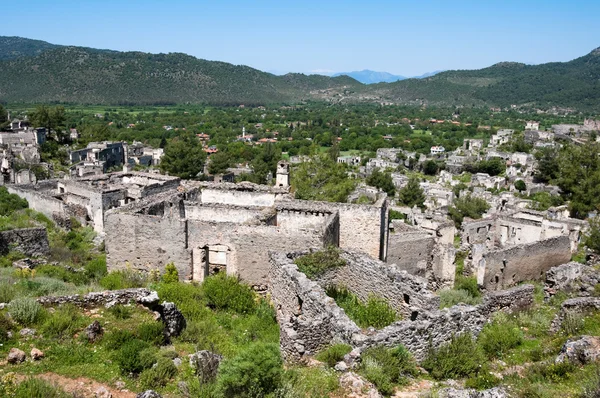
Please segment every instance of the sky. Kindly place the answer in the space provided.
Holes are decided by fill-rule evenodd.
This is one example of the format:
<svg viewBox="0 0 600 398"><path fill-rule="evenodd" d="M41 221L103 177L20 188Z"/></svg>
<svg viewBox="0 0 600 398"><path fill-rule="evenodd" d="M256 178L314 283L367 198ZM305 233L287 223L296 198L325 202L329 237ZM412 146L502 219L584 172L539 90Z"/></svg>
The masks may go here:
<svg viewBox="0 0 600 398"><path fill-rule="evenodd" d="M408 76L415 76L438 70L482 68L504 60L533 64L570 60L586 54L600 46L599 0L431 0L409 1L399 0L341 1L335 0L265 1L137 0L20 0L3 2L2 15L17 17L0 24L0 35L33 38L57 44L82 46L127 51L140 51L156 53L181 52L200 58L247 65L258 69L275 73L295 72L310 73L346 72L367 69Z"/></svg>

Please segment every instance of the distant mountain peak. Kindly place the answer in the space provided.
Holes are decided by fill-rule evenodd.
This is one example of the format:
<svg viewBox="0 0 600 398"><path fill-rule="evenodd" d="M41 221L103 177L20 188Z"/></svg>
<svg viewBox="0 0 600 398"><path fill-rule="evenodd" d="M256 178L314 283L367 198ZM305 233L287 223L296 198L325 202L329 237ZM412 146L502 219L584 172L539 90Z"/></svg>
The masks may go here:
<svg viewBox="0 0 600 398"><path fill-rule="evenodd" d="M381 72L364 69L360 71L346 72L342 72L333 74L332 77L343 76L348 76L362 83L367 84L372 84L377 83L388 82L388 83L406 79L406 77L398 75L394 75L387 72Z"/></svg>

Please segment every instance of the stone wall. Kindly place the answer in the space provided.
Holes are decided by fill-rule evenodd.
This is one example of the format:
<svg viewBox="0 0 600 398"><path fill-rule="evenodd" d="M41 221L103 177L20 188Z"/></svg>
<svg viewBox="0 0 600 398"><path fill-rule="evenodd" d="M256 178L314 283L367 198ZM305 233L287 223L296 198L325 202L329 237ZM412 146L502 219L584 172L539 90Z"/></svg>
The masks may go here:
<svg viewBox="0 0 600 398"><path fill-rule="evenodd" d="M555 266L568 262L571 258L570 241L568 236L559 236L529 244L514 246L482 253L480 258L473 258L473 262L477 276L478 284L488 290L499 290L516 284L523 281L542 279L546 271Z"/></svg>
<svg viewBox="0 0 600 398"><path fill-rule="evenodd" d="M33 185L20 185L22 186L9 185L5 186L10 193L15 194L27 200L30 208L43 214L50 218L54 218L59 215L62 215L66 213L66 207L64 202L50 195L49 192L56 193L57 180L50 180L46 181L41 181L37 184Z"/></svg>
<svg viewBox="0 0 600 398"><path fill-rule="evenodd" d="M512 310L528 306L533 303L533 286L525 285L506 291L492 293L486 296L483 303L477 306L458 306L441 310L420 308L418 313L410 319L399 321L378 331L361 330L335 303L333 299L327 296L321 284L326 283L324 279L313 281L300 272L293 261L300 253L276 253L270 252L271 267L269 271L271 295L275 305L278 322L280 326L280 341L282 353L287 361L296 361L307 355L314 355L331 344L344 343L360 349L377 345L392 346L403 344L413 355L419 361L423 360L430 347L436 348L449 342L454 334L470 333L476 336L496 311ZM393 289L396 279L392 278L383 284L379 284L375 294L389 298L385 290ZM356 258L355 254L347 253L343 255L349 260ZM417 310L416 299L412 309ZM355 268L350 269L359 270L360 261ZM426 304L434 301L425 300Z"/></svg>
<svg viewBox="0 0 600 398"><path fill-rule="evenodd" d="M435 242L434 236L419 228L408 225L401 221L393 223L394 227L393 233L390 233L388 239L388 251L386 261L387 263L396 265L398 269L405 270L410 274L422 277L427 277L427 272L428 264L431 260Z"/></svg>
<svg viewBox="0 0 600 398"><path fill-rule="evenodd" d="M49 254L49 247L46 229L41 227L37 228L16 229L0 232L0 255L5 255L10 251L16 251L28 256L41 256Z"/></svg>

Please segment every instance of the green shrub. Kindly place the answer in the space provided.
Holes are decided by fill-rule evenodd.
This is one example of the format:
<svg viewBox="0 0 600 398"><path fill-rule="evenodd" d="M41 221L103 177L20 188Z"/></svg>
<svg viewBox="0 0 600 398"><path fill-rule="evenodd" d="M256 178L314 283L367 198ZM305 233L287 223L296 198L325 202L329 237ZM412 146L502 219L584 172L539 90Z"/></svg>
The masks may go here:
<svg viewBox="0 0 600 398"><path fill-rule="evenodd" d="M308 254L295 259L295 263L298 267L299 271L305 274L308 278L313 279L321 275L331 268L341 267L346 265L346 261L340 257L340 250L333 246L328 246L326 249Z"/></svg>
<svg viewBox="0 0 600 398"><path fill-rule="evenodd" d="M59 294L66 294L72 291L73 285L70 285L60 280L51 277L43 276L36 276L34 279L28 279L24 278L19 280L17 284L18 288L26 294L35 297Z"/></svg>
<svg viewBox="0 0 600 398"><path fill-rule="evenodd" d="M4 313L0 313L0 343L4 343L8 341L9 340L8 333L8 332L13 330L13 325L11 321Z"/></svg>
<svg viewBox="0 0 600 398"><path fill-rule="evenodd" d="M26 257L21 253L16 251L9 251L6 255L2 256L0 256L0 268L5 268L12 267L13 262L22 259Z"/></svg>
<svg viewBox="0 0 600 398"><path fill-rule="evenodd" d="M344 356L349 353L352 349L351 345L343 344L336 344L329 347L317 354L315 358L320 361L326 363L328 366L333 367L339 362L343 360Z"/></svg>
<svg viewBox="0 0 600 398"><path fill-rule="evenodd" d="M89 280L99 280L107 274L106 255L101 255L86 263L84 267L86 275Z"/></svg>
<svg viewBox="0 0 600 398"><path fill-rule="evenodd" d="M69 395L57 387L46 381L32 377L25 380L17 385L13 395L10 395L15 398L68 398Z"/></svg>
<svg viewBox="0 0 600 398"><path fill-rule="evenodd" d="M206 302L202 288L196 284L180 283L162 283L158 284L156 289L161 300L175 303L177 307L189 322L197 319L204 318L204 315L210 312L205 306Z"/></svg>
<svg viewBox="0 0 600 398"><path fill-rule="evenodd" d="M359 298L344 287L329 286L326 290L327 295L335 300L336 304L345 311L349 318L353 320L360 328L365 328L369 327L382 328L398 320L398 316L394 310L384 299L373 296L369 296L366 304L361 302Z"/></svg>
<svg viewBox="0 0 600 398"><path fill-rule="evenodd" d="M231 310L238 313L250 313L256 310L255 294L249 286L240 283L236 277L230 276L220 272L219 274L209 277L202 283L202 291L209 307L219 310Z"/></svg>
<svg viewBox="0 0 600 398"><path fill-rule="evenodd" d="M171 283L178 282L179 280L179 276L178 271L174 264L170 263L166 265L165 269L165 273L163 274L161 279L163 283Z"/></svg>
<svg viewBox="0 0 600 398"><path fill-rule="evenodd" d="M125 344L130 341L134 340L135 338L134 334L130 331L121 329L116 329L104 335L103 342L107 349L112 350L117 350L121 348Z"/></svg>
<svg viewBox="0 0 600 398"><path fill-rule="evenodd" d="M439 380L453 378L461 378L475 375L479 369L479 366L484 363L486 359L484 354L470 334L466 333L457 336L453 336L451 342L436 349L431 349L422 365L434 378Z"/></svg>
<svg viewBox="0 0 600 398"><path fill-rule="evenodd" d="M154 345L160 346L166 344L166 337L164 331L164 326L162 322L152 322L150 323L144 323L138 326L137 333L138 338L144 341Z"/></svg>
<svg viewBox="0 0 600 398"><path fill-rule="evenodd" d="M163 387L177 374L177 369L172 360L167 358L159 358L158 361L154 367L144 370L140 375L140 384L145 389L155 389Z"/></svg>
<svg viewBox="0 0 600 398"><path fill-rule="evenodd" d="M278 344L260 343L255 343L242 351L236 356L223 362L220 366L217 381L220 392L227 397L249 397L264 396L274 391L280 386L283 369L282 367L283 363L280 356Z"/></svg>
<svg viewBox="0 0 600 398"><path fill-rule="evenodd" d="M114 305L108 309L108 312L117 319L125 320L131 318L133 312L132 308L124 305Z"/></svg>
<svg viewBox="0 0 600 398"><path fill-rule="evenodd" d="M493 322L485 326L478 338L478 344L489 358L502 358L509 350L517 347L523 343L523 333L515 322L509 320L505 314L500 313L495 318Z"/></svg>
<svg viewBox="0 0 600 398"><path fill-rule="evenodd" d="M140 353L149 347L148 343L138 339L134 339L124 343L119 350L114 353L113 357L120 369L122 374L126 375L131 373L136 374L153 365L146 362L147 361L142 361L143 357L140 356Z"/></svg>
<svg viewBox="0 0 600 398"><path fill-rule="evenodd" d="M460 303L468 305L475 305L480 303L482 299L473 297L468 291L461 289L458 290L454 289L443 289L438 292L440 299L440 308L447 308L451 307Z"/></svg>
<svg viewBox="0 0 600 398"><path fill-rule="evenodd" d="M578 368L570 362L566 361L561 363L540 363L534 364L527 369L526 377L530 382L547 383L551 382L554 383L560 383L569 377Z"/></svg>
<svg viewBox="0 0 600 398"><path fill-rule="evenodd" d="M6 216L18 210L27 208L28 204L27 200L20 198L18 195L9 193L6 187L0 187L0 216Z"/></svg>
<svg viewBox="0 0 600 398"><path fill-rule="evenodd" d="M24 326L31 326L42 320L45 312L43 308L35 299L27 297L22 298L18 298L11 301L8 306L8 311L14 321Z"/></svg>
<svg viewBox="0 0 600 398"><path fill-rule="evenodd" d="M286 370L283 376L282 386L275 393L275 397L280 398L302 398L307 397L326 398L339 395L332 394L339 389L338 375L333 370L320 367L298 367Z"/></svg>
<svg viewBox="0 0 600 398"><path fill-rule="evenodd" d="M71 336L79 329L85 326L85 318L80 314L78 309L72 305L63 305L53 313L48 315L48 316L41 328L44 337L51 338L62 338Z"/></svg>
<svg viewBox="0 0 600 398"><path fill-rule="evenodd" d="M114 271L109 273L100 280L100 285L107 290L116 290L130 288L135 288L144 287L147 282L145 275L137 271L129 269Z"/></svg>
<svg viewBox="0 0 600 398"><path fill-rule="evenodd" d="M393 394L395 386L407 384L407 377L416 375L418 372L414 361L411 355L402 345L392 349L381 346L373 347L364 351L361 357L361 364L360 371L367 379L374 384L381 393L387 396Z"/></svg>
<svg viewBox="0 0 600 398"><path fill-rule="evenodd" d="M72 341L68 341L62 344L55 344L46 353L53 363L61 364L63 366L72 366L97 363L98 360L95 356L94 349L91 345L83 344L78 344Z"/></svg>
<svg viewBox="0 0 600 398"><path fill-rule="evenodd" d="M492 374L488 371L481 370L477 375L478 376L473 376L467 379L465 383L465 387L474 389L479 390L483 390L490 389L496 386L500 383L501 379Z"/></svg>
<svg viewBox="0 0 600 398"><path fill-rule="evenodd" d="M3 280L4 281L0 281L0 303L9 303L16 295L16 290L14 285L13 284Z"/></svg>
<svg viewBox="0 0 600 398"><path fill-rule="evenodd" d="M584 317L580 314L568 312L563 319L561 326L561 332L566 336L572 336L576 335L580 333L584 326Z"/></svg>
<svg viewBox="0 0 600 398"><path fill-rule="evenodd" d="M455 286L454 286L456 290L464 290L468 292L473 298L477 298L481 297L481 293L478 286L477 281L475 277L470 277L458 276L455 280Z"/></svg>

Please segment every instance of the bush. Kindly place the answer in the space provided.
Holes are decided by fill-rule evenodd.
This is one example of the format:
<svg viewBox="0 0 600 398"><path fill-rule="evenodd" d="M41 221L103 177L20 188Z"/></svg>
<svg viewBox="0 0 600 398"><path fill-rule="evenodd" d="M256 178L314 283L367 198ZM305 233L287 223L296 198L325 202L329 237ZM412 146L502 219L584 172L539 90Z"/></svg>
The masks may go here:
<svg viewBox="0 0 600 398"><path fill-rule="evenodd" d="M479 219L490 207L487 201L483 199L474 197L468 195L466 196L455 200L453 206L448 209L449 216L454 221L457 228L460 228L465 216L473 219Z"/></svg>
<svg viewBox="0 0 600 398"><path fill-rule="evenodd" d="M466 333L457 336L453 336L451 342L438 348L437 350L431 349L422 365L434 378L439 380L453 378L459 378L471 376L476 374L481 364L485 362L485 356L480 348L470 334Z"/></svg>
<svg viewBox="0 0 600 398"><path fill-rule="evenodd" d="M57 387L52 385L48 382L37 378L31 377L20 383L16 387L13 397L16 398L68 398L69 395Z"/></svg>
<svg viewBox="0 0 600 398"><path fill-rule="evenodd" d="M202 283L202 291L209 307L219 310L231 310L238 313L250 313L256 310L255 294L249 286L240 283L236 277L230 276L220 272L219 274L209 277Z"/></svg>
<svg viewBox="0 0 600 398"><path fill-rule="evenodd" d="M86 263L84 267L86 275L89 280L99 280L107 275L106 255L102 255L93 259Z"/></svg>
<svg viewBox="0 0 600 398"><path fill-rule="evenodd" d="M326 290L327 295L335 300L336 304L345 311L349 318L353 320L360 328L374 327L379 329L389 325L399 318L393 308L383 299L375 296L369 296L366 304L361 302L358 297L345 288L340 288L333 286L329 286Z"/></svg>
<svg viewBox="0 0 600 398"><path fill-rule="evenodd" d="M59 364L62 366L73 366L85 364L96 364L98 360L95 355L94 349L91 345L83 344L78 344L72 341L61 344L54 344L46 353L53 363Z"/></svg>
<svg viewBox="0 0 600 398"><path fill-rule="evenodd" d="M135 288L144 287L147 282L145 275L137 271L129 269L124 269L126 270L114 271L109 273L100 280L100 285L107 290L116 290L130 288Z"/></svg>
<svg viewBox="0 0 600 398"><path fill-rule="evenodd" d="M481 297L481 293L478 286L477 281L475 277L470 277L458 276L455 281L455 289L460 290L464 290L468 292L473 298L477 298Z"/></svg>
<svg viewBox="0 0 600 398"><path fill-rule="evenodd" d="M515 322L509 320L505 314L499 313L492 323L485 326L478 338L478 344L489 358L502 358L509 350L517 347L523 343L523 333Z"/></svg>
<svg viewBox="0 0 600 398"><path fill-rule="evenodd" d="M73 286L54 278L43 276L37 276L32 279L21 279L18 283L18 288L27 293L28 295L37 297L55 294L68 293L72 291Z"/></svg>
<svg viewBox="0 0 600 398"><path fill-rule="evenodd" d="M478 390L483 390L490 389L496 386L500 383L501 379L492 374L487 370L485 371L480 371L478 375L473 377L468 378L465 383L465 388L472 388Z"/></svg>
<svg viewBox="0 0 600 398"><path fill-rule="evenodd" d="M42 320L45 312L43 308L35 299L27 297L22 298L18 298L11 301L8 306L8 311L14 321L24 326L31 326Z"/></svg>
<svg viewBox="0 0 600 398"><path fill-rule="evenodd" d="M166 337L164 333L164 325L160 322L154 322L150 323L144 323L140 325L137 330L137 336L142 340L151 344L155 345L160 346L166 343Z"/></svg>
<svg viewBox="0 0 600 398"><path fill-rule="evenodd" d="M461 289L443 289L438 292L440 299L440 308L447 308L451 307L460 303L468 305L474 305L479 304L481 300L472 296L468 291Z"/></svg>
<svg viewBox="0 0 600 398"><path fill-rule="evenodd" d="M134 335L131 331L120 329L116 329L111 332L106 334L103 339L105 345L107 349L112 350L117 350L121 348L125 344L135 339Z"/></svg>
<svg viewBox="0 0 600 398"><path fill-rule="evenodd" d="M13 330L13 325L11 321L4 313L0 313L0 343L4 343L8 341L9 340L8 333L8 332Z"/></svg>
<svg viewBox="0 0 600 398"><path fill-rule="evenodd" d="M145 358L139 354L150 346L148 343L138 339L134 339L124 343L119 350L115 352L113 357L120 369L122 374L126 375L131 373L136 374L140 373L145 369L151 367L152 363L148 364L147 361L141 361Z"/></svg>
<svg viewBox="0 0 600 398"><path fill-rule="evenodd" d="M165 268L165 272L162 276L162 282L165 283L171 283L178 282L179 280L178 270L177 269L173 263L168 263Z"/></svg>
<svg viewBox="0 0 600 398"><path fill-rule="evenodd" d="M407 383L407 377L416 375L418 372L414 360L408 351L402 346L391 349L381 346L370 348L364 351L361 357L361 373L371 382L375 385L382 394L387 395L393 394L395 385L402 385Z"/></svg>
<svg viewBox="0 0 600 398"><path fill-rule="evenodd" d="M145 370L140 374L140 384L145 389L155 389L165 387L171 378L172 379L177 373L177 369L172 360L167 358L159 358L156 366Z"/></svg>
<svg viewBox="0 0 600 398"><path fill-rule="evenodd" d="M282 387L275 392L275 397L282 398L326 397L339 396L331 393L333 393L339 389L339 385L338 376L335 371L319 367L315 368L305 367L297 367L285 371L283 378Z"/></svg>
<svg viewBox="0 0 600 398"><path fill-rule="evenodd" d="M329 347L317 354L315 358L320 361L326 363L328 366L333 367L339 362L343 360L344 356L349 353L352 349L351 345L343 344L336 344Z"/></svg>
<svg viewBox="0 0 600 398"><path fill-rule="evenodd" d="M0 187L0 216L6 216L18 210L27 208L28 204L27 200L20 198L18 195L9 193L6 187Z"/></svg>
<svg viewBox="0 0 600 398"><path fill-rule="evenodd" d="M85 319L79 312L77 308L71 305L63 305L56 311L48 316L41 329L44 336L48 338L59 338L70 337L79 329L85 325Z"/></svg>
<svg viewBox="0 0 600 398"><path fill-rule="evenodd" d="M217 384L221 393L227 397L246 397L263 396L273 392L280 386L283 369L278 344L256 343L241 352L236 356L223 362L220 367Z"/></svg>
<svg viewBox="0 0 600 398"><path fill-rule="evenodd" d="M332 245L323 250L314 252L295 259L295 263L298 267L299 271L305 274L308 278L313 279L321 275L331 268L341 267L346 265L346 261L340 257L340 250Z"/></svg>
<svg viewBox="0 0 600 398"><path fill-rule="evenodd" d="M0 303L9 303L16 295L16 290L13 284L9 282L5 281L0 281Z"/></svg>
<svg viewBox="0 0 600 398"><path fill-rule="evenodd" d="M108 309L108 312L117 319L125 320L130 318L131 317L133 312L132 308L124 305L114 305Z"/></svg>

